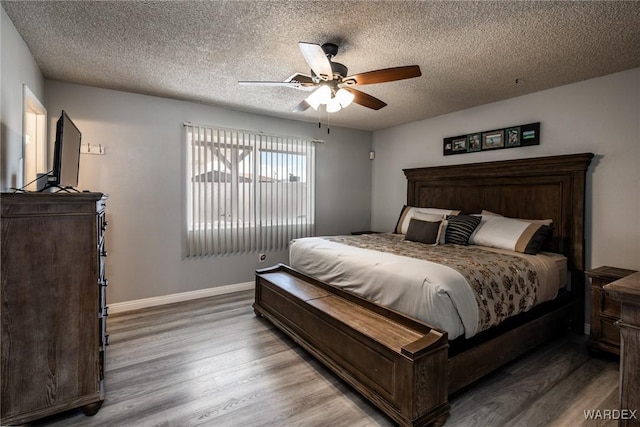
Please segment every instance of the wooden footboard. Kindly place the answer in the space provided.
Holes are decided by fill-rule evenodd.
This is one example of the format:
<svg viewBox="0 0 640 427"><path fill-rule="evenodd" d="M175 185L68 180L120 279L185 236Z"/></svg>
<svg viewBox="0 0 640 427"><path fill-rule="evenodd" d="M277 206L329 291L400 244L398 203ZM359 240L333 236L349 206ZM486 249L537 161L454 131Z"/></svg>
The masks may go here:
<svg viewBox="0 0 640 427"><path fill-rule="evenodd" d="M563 301L550 302L544 307L539 307L539 314L525 322L521 321L499 334L482 340L473 346L454 355L450 353L448 363L449 371L448 394L452 394L471 384L491 372L531 350L537 346L552 339L566 334L570 328L570 322L573 312L573 300L562 299Z"/></svg>
<svg viewBox="0 0 640 427"><path fill-rule="evenodd" d="M254 307L256 314L265 317L402 426L421 426L443 424L449 412L447 397L447 368L448 346L447 334L349 293L336 289L283 265L256 271L256 293Z"/></svg>

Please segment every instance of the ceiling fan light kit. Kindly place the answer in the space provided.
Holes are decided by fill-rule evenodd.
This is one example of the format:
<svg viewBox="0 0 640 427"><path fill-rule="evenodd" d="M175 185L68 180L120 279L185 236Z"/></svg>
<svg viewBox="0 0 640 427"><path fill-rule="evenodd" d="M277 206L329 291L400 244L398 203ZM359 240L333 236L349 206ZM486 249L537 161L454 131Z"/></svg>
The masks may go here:
<svg viewBox="0 0 640 427"><path fill-rule="evenodd" d="M331 88L326 85L322 85L309 95L305 100L314 110L318 109L319 105L326 104L330 101L332 97Z"/></svg>
<svg viewBox="0 0 640 427"><path fill-rule="evenodd" d="M335 97L338 101L342 108L345 108L350 105L353 101L355 97L352 93L346 90L341 88L336 92Z"/></svg>
<svg viewBox="0 0 640 427"><path fill-rule="evenodd" d="M344 89L339 89L336 91L328 85L323 84L306 98L304 101L316 111L322 105L326 105L327 112L336 112L343 108L345 108L351 104L355 97L352 93Z"/></svg>
<svg viewBox="0 0 640 427"><path fill-rule="evenodd" d="M376 70L354 75L348 76L348 68L344 65L331 60L338 52L338 45L331 43L326 43L321 46L313 43L299 42L300 51L311 70L311 75L296 73L283 82L265 81L238 81L242 85L271 86L282 86L306 91L313 90L304 100L294 107L293 112L303 112L310 107L316 110L323 104L328 113L337 112L354 102L365 107L375 110L381 109L388 104L353 87L362 85L382 83L412 78L421 76L421 71L418 65L406 66Z"/></svg>

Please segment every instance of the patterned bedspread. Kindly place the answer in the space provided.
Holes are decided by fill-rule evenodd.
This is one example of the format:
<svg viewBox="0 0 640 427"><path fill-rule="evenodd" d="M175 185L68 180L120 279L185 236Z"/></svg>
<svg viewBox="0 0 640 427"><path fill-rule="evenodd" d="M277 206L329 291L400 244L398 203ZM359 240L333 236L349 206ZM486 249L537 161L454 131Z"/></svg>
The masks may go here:
<svg viewBox="0 0 640 427"><path fill-rule="evenodd" d="M450 267L463 275L473 291L479 309L478 324L478 332L498 324L507 318L530 309L537 304L538 292L540 285L538 275L529 261L523 257L484 250L473 246L443 245L432 246L404 240L403 235L391 234L371 234L369 235L324 237L329 241L360 248L381 251L407 257L434 262Z"/></svg>

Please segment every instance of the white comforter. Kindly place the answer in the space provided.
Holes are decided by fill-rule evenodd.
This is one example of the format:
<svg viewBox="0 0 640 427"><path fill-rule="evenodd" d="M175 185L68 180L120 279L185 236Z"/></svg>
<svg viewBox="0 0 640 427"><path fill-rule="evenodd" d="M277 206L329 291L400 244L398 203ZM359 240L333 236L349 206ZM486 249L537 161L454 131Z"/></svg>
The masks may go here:
<svg viewBox="0 0 640 427"><path fill-rule="evenodd" d="M387 307L421 320L430 325L446 331L451 340L463 335L468 338L477 333L479 312L473 291L462 274L449 267L432 262L373 250L359 248L329 241L319 237L295 239L290 245L290 266L322 281L345 289ZM546 262L540 262L545 255L538 254L535 268L546 277L555 278L549 289L544 290L539 301L543 301L555 297L558 289L558 278L562 276L557 270L559 265L551 258ZM546 279L540 283L547 283Z"/></svg>

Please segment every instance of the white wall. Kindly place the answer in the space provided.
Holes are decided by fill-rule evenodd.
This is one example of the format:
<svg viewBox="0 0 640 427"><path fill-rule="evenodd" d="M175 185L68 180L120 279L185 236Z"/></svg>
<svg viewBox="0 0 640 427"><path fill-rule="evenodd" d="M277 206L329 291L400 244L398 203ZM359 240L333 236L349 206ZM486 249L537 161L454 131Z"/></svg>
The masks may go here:
<svg viewBox="0 0 640 427"><path fill-rule="evenodd" d="M7 191L12 187L23 187L21 160L23 151L22 146L23 104L23 84L27 85L35 96L44 104L44 79L28 48L4 10L0 7L0 113L1 120L0 127L0 191Z"/></svg>
<svg viewBox="0 0 640 427"><path fill-rule="evenodd" d="M394 226L401 207L406 200L406 182L402 169L407 168L588 152L596 154L587 176L586 237L587 268L608 265L640 270L640 68L539 92L381 131L375 132L373 145L376 155L373 165L372 210L372 228L388 232ZM535 146L443 157L442 152L442 138L463 134L512 126L531 122L541 122L541 145Z"/></svg>
<svg viewBox="0 0 640 427"><path fill-rule="evenodd" d="M106 155L81 155L79 188L108 193L107 268L109 304L250 281L256 268L287 261L287 251L269 253L266 263L259 264L255 254L184 260L182 252L184 238L182 233L184 191L183 122L192 122L311 138L319 137L327 142L316 146L316 230L318 234L338 234L370 228L371 186L371 133L334 127L328 136L325 128L319 130L317 124L285 120L233 111L200 104L71 84L55 81L46 81L46 106L49 112L51 130L62 108L66 111L82 132L84 143L106 146Z"/></svg>

